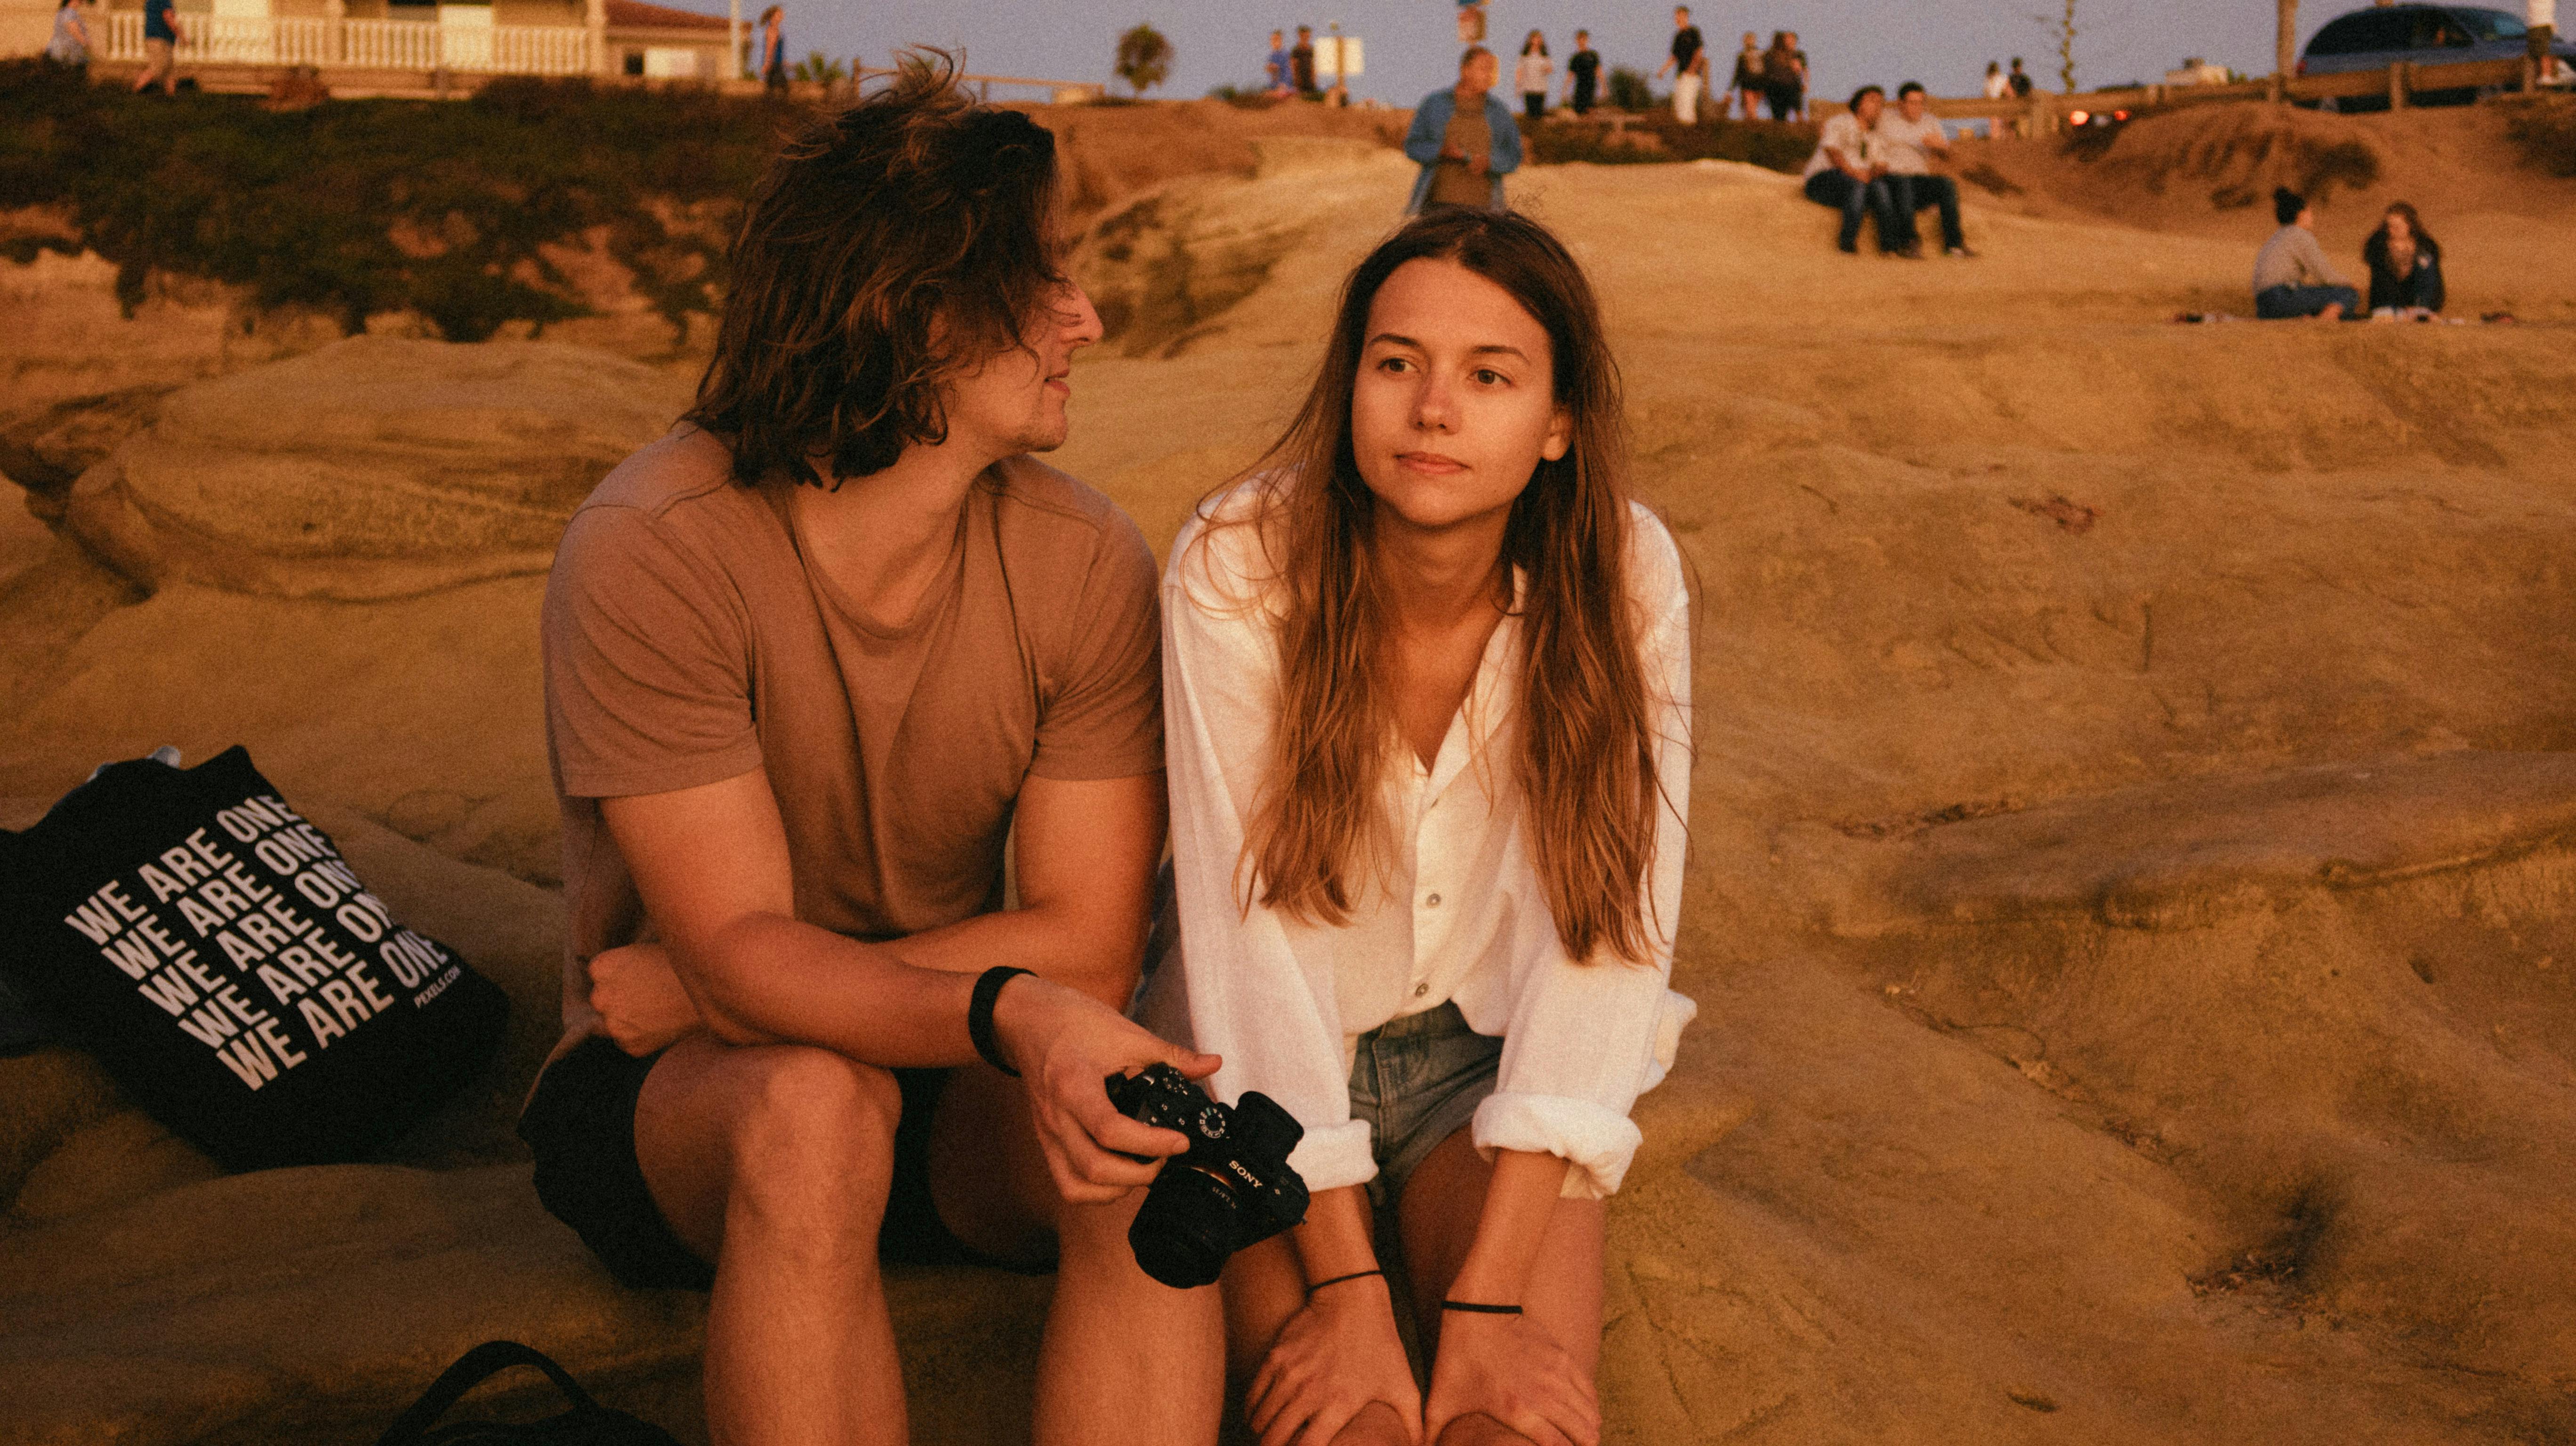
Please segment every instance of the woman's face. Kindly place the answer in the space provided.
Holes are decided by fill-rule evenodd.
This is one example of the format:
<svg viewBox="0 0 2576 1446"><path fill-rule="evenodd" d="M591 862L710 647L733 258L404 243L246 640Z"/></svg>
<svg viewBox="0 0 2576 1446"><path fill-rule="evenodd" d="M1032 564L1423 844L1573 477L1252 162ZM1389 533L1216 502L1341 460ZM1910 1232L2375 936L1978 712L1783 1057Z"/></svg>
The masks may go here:
<svg viewBox="0 0 2576 1446"><path fill-rule="evenodd" d="M1542 461L1563 458L1570 444L1571 420L1554 400L1552 352L1546 329L1498 285L1450 260L1417 259L1401 265L1380 288L1371 306L1351 406L1352 443L1359 472L1386 514L1421 530L1439 530L1501 520Z"/></svg>
<svg viewBox="0 0 2576 1446"><path fill-rule="evenodd" d="M2384 217L2384 224L2388 238L2393 243L2411 243L2413 236L2411 226L2404 214L2391 211Z"/></svg>

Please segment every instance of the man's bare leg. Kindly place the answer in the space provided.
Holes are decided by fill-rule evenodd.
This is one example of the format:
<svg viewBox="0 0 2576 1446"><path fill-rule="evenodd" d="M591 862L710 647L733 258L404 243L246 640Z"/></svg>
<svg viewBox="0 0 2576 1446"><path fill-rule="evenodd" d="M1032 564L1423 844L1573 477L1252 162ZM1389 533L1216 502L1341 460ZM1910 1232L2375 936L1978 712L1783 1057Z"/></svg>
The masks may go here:
<svg viewBox="0 0 2576 1446"><path fill-rule="evenodd" d="M930 1152L931 1191L944 1224L972 1247L1004 1260L1042 1260L1051 1233L1060 1258L1055 1294L1041 1349L1033 1437L1038 1446L1209 1446L1215 1439L1222 1392L1221 1311L1216 1288L1179 1292L1152 1280L1136 1265L1125 1233L1144 1191L1106 1206L1068 1206L1058 1196L1036 1142L1024 1086L981 1064L953 1071L935 1117Z"/></svg>
<svg viewBox="0 0 2576 1446"><path fill-rule="evenodd" d="M707 1322L705 1397L710 1439L718 1446L896 1446L907 1439L905 1399L875 1251L890 1180L900 1096L891 1074L828 1051L795 1045L727 1047L702 1034L685 1039L658 1059L639 1096L635 1126L638 1161L664 1218L686 1245L718 1266Z"/></svg>

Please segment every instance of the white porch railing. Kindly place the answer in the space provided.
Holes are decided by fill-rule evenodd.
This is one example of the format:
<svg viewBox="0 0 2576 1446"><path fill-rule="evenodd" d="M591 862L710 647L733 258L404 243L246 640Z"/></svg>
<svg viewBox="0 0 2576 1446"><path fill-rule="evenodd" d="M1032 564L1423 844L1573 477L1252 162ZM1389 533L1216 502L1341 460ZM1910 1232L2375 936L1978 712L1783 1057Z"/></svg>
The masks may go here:
<svg viewBox="0 0 2576 1446"><path fill-rule="evenodd" d="M184 15L177 17L183 37L175 51L178 63L308 65L323 69L355 68L535 75L589 74L593 71L590 31L574 26L446 26L426 21ZM105 60L140 62L145 56L140 12L119 11L106 14Z"/></svg>

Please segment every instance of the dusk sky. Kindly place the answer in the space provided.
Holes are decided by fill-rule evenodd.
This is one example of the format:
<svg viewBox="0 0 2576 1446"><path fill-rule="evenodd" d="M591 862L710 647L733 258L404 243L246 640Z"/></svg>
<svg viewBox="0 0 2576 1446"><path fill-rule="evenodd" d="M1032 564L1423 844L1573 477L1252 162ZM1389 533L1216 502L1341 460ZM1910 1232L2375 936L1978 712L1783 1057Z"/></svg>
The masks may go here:
<svg viewBox="0 0 2576 1446"><path fill-rule="evenodd" d="M973 72L1096 81L1107 78L1116 34L1142 20L1169 36L1178 54L1173 74L1157 95L1189 99L1219 84L1256 82L1267 32L1275 26L1334 23L1366 40L1366 73L1353 92L1405 106L1455 75L1455 21L1446 0L869 0L785 0L791 54L817 49L881 66L894 46L915 41L965 46ZM1970 94L1989 60L2021 54L2042 85L2055 88L2056 24L2038 13L2063 9L2057 0L1917 0L1863 4L1850 0L1729 0L1695 7L1695 18L1722 54L1730 56L1743 30L1797 29L1811 57L1817 93L1834 96L1866 83L1921 79L1940 94ZM2077 77L2084 86L2154 79L2192 54L2255 74L2269 72L2275 8L2266 0L2078 0ZM1530 27L1542 28L1560 61L1574 27L1587 26L1607 60L1652 72L1669 40L1670 9L1651 0L1491 0L1490 40L1508 54ZM2302 37L2362 0L2311 1L2302 13ZM722 0L670 0L704 10L722 10Z"/></svg>

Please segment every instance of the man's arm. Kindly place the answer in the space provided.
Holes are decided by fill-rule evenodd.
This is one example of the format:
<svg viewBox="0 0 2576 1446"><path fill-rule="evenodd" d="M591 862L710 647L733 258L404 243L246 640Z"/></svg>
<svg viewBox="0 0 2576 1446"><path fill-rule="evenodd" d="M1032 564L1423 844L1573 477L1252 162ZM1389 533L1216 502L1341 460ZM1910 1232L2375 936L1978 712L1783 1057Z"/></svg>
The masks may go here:
<svg viewBox="0 0 2576 1446"><path fill-rule="evenodd" d="M972 973L1001 964L1021 966L1123 1011L1136 982L1152 911L1154 882L1167 823L1168 797L1163 773L1121 779L1068 781L1032 776L1025 781L1016 806L1014 849L1019 907L978 916L886 945L906 962L923 969Z"/></svg>
<svg viewBox="0 0 2576 1446"><path fill-rule="evenodd" d="M730 1043L799 1042L884 1066L958 1066L976 1058L964 1024L975 977L961 969L925 968L894 946L864 944L796 919L786 834L765 774L757 770L725 781L668 793L602 800L602 814L687 993L711 1032ZM1168 1060L1192 1076L1205 1076L1218 1062L1158 1040L1094 999L1042 978L1014 981L999 994L994 1021L1003 1052L1028 1079L1050 1165L1067 1199L1102 1201L1148 1180L1155 1169L1111 1152L1156 1156L1178 1153L1187 1143L1172 1132L1149 1129L1115 1113L1100 1085L1105 1074ZM1009 960L985 957L977 969Z"/></svg>

